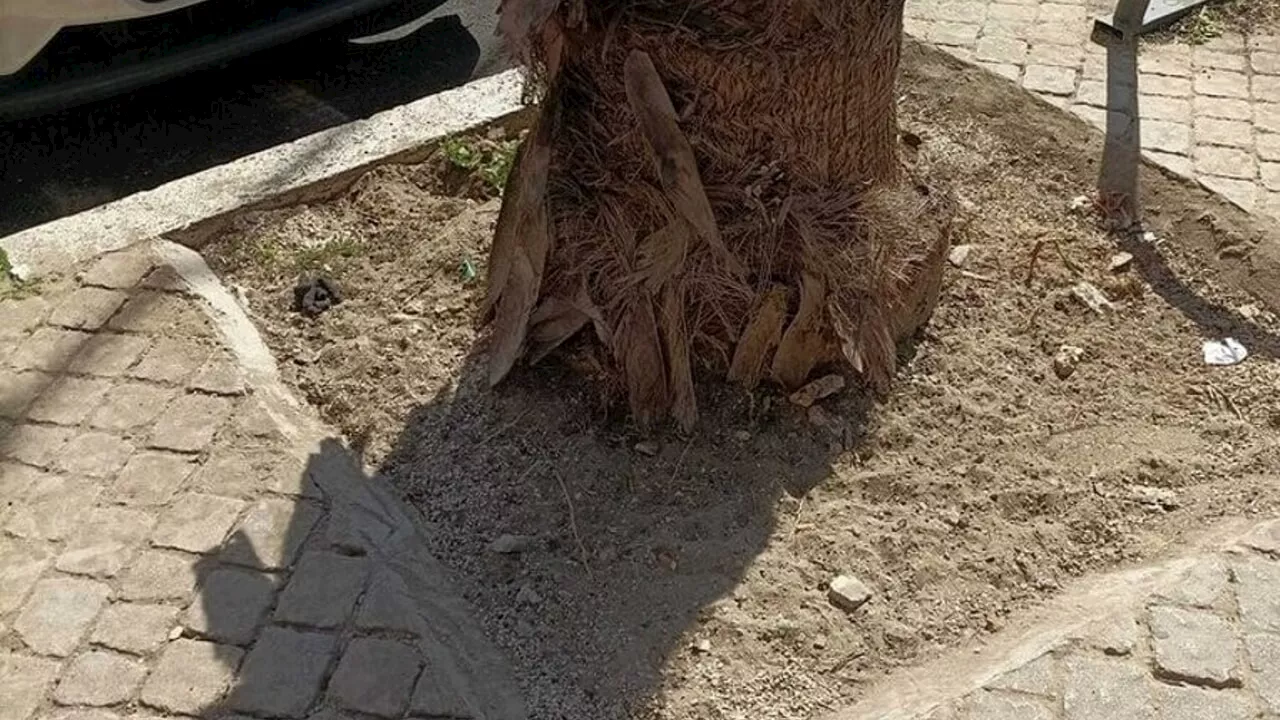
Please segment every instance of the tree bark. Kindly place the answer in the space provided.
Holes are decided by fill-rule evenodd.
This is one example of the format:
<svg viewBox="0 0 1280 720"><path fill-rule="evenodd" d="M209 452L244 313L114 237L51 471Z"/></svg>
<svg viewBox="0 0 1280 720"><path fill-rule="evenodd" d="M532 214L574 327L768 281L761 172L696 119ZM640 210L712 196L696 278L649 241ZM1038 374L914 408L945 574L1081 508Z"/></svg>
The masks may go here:
<svg viewBox="0 0 1280 720"><path fill-rule="evenodd" d="M510 47L526 61L543 96L541 111L511 174L489 266L490 382L498 383L522 356L538 358L590 327L606 362L623 382L635 418L643 424L669 416L688 429L697 419L694 371L722 374L749 387L768 378L788 388L800 385L820 366L844 361L883 393L894 371L897 344L925 322L937 300L950 226L951 202L899 159L894 89L901 44L903 0L504 0L500 27Z"/></svg>

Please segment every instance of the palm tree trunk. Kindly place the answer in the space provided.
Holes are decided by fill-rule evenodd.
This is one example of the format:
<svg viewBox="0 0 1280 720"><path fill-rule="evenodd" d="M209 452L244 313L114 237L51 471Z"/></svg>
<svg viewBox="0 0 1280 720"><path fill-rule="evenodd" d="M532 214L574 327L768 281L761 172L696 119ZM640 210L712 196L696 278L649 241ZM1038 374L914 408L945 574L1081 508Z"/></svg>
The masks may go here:
<svg viewBox="0 0 1280 720"><path fill-rule="evenodd" d="M823 364L846 362L883 393L894 371L897 344L924 323L937 299L952 210L946 195L925 186L899 158L894 90L901 45L903 0L504 0L500 27L509 45L528 63L542 96L541 110L510 179L490 261L486 313L492 313L491 383L499 382L522 356L536 361L581 330L595 333L607 366L623 380L635 418L643 424L670 415L687 429L698 417L692 373L710 370L750 387L767 379L795 388Z"/></svg>

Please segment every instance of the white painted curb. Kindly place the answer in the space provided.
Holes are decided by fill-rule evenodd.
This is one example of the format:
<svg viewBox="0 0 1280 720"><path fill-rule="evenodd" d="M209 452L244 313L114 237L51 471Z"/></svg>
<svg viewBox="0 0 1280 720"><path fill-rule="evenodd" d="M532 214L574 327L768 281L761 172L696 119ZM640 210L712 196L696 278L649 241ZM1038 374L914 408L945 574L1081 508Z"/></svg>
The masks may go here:
<svg viewBox="0 0 1280 720"><path fill-rule="evenodd" d="M186 228L246 206L305 188L398 154L413 150L452 134L502 118L522 109L523 73L519 70L511 70L371 116L307 136L91 209L0 238L0 244L13 263L23 265L36 275L52 274L93 257Z"/></svg>

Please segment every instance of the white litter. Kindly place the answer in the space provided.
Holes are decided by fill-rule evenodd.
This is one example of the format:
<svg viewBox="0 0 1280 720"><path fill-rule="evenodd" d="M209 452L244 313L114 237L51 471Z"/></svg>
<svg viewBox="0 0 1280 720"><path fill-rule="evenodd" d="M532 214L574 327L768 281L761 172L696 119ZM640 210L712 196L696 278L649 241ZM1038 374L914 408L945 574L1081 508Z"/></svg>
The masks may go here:
<svg viewBox="0 0 1280 720"><path fill-rule="evenodd" d="M1241 363L1248 357L1248 351L1242 344L1233 338L1226 338L1219 341L1215 340L1205 341L1203 345L1204 362L1209 365L1216 366L1229 366Z"/></svg>

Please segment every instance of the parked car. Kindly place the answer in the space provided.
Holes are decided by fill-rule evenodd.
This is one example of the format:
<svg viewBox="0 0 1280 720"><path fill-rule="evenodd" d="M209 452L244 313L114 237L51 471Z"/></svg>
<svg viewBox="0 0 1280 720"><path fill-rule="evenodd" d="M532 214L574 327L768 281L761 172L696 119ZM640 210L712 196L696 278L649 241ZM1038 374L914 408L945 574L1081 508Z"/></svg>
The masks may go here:
<svg viewBox="0 0 1280 720"><path fill-rule="evenodd" d="M402 0L0 0L0 120L28 117L97 100L222 63L332 27Z"/></svg>

